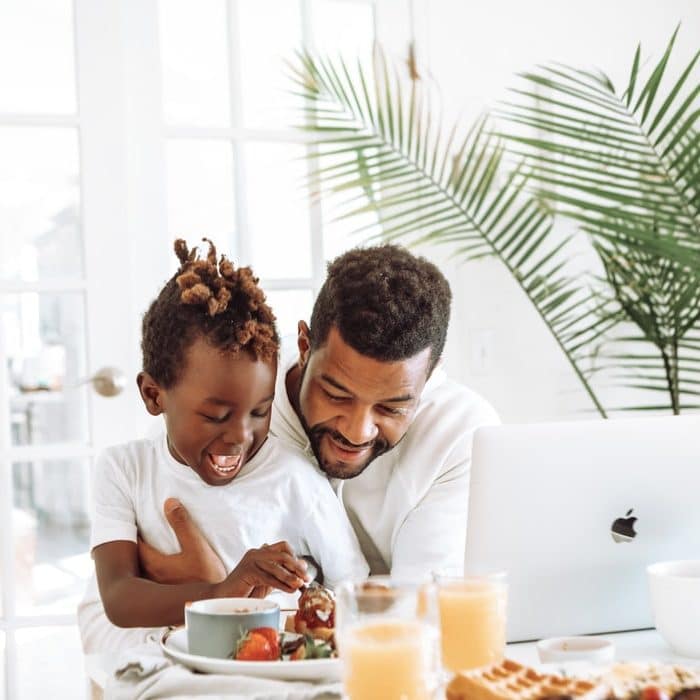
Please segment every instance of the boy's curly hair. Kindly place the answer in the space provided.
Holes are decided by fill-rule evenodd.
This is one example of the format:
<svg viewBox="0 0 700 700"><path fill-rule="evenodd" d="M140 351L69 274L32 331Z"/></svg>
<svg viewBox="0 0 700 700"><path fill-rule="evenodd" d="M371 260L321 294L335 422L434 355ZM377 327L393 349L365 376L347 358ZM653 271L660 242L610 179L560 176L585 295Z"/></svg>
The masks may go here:
<svg viewBox="0 0 700 700"><path fill-rule="evenodd" d="M142 325L142 340L143 368L165 389L176 383L185 364L185 352L198 337L204 337L210 345L227 353L249 352L256 359L268 360L275 356L279 348L279 339L275 326L275 318L250 267L236 268L223 254L217 264L216 248L212 242L205 238L210 248L206 258L199 258L196 246L190 251L182 238L175 241L174 248L181 264L180 268L166 284L144 315Z"/></svg>
<svg viewBox="0 0 700 700"><path fill-rule="evenodd" d="M312 351L324 344L332 326L336 327L344 341L359 353L380 361L398 361L410 358L426 348L431 347L429 371L433 369L443 351L449 322L451 293L448 282L436 266L425 258L416 256L400 246L386 244L367 248L355 248L341 255L329 263L327 277L315 301L310 323L310 345Z"/></svg>

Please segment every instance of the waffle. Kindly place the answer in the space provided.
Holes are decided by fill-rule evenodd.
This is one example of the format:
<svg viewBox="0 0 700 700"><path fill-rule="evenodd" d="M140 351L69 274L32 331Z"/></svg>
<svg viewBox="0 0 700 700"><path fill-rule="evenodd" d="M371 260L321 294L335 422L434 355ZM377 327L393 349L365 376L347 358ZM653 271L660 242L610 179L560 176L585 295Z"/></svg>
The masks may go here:
<svg viewBox="0 0 700 700"><path fill-rule="evenodd" d="M501 664L483 670L461 673L453 677L446 690L446 700L536 700L547 697L567 696L582 700L603 700L608 694L608 688L601 684L581 679L539 673L533 669L506 659Z"/></svg>
<svg viewBox="0 0 700 700"><path fill-rule="evenodd" d="M643 688L653 686L665 692L669 698L683 689L700 688L700 669L692 669L679 666L651 662L649 663L624 663L616 664L606 671L597 676L597 680L609 688L613 696L621 700L637 697Z"/></svg>

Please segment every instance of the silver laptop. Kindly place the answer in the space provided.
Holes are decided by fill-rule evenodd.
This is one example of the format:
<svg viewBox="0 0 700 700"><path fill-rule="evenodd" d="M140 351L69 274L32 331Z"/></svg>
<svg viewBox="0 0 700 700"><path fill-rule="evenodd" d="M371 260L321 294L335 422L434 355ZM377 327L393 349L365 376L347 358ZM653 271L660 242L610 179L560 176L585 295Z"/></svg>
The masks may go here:
<svg viewBox="0 0 700 700"><path fill-rule="evenodd" d="M473 448L466 553L466 571L506 570L509 575L508 638L512 642L553 636L640 629L653 627L645 569L650 562L700 557L700 416L692 416L605 420L485 427L476 431Z"/></svg>

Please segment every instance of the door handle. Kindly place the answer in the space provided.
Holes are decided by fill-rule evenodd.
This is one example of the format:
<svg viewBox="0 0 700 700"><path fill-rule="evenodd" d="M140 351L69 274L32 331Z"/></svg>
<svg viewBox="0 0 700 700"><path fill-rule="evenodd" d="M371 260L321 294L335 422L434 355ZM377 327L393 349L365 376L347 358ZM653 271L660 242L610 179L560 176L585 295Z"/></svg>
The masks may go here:
<svg viewBox="0 0 700 700"><path fill-rule="evenodd" d="M96 372L91 376L78 382L76 386L84 384L90 383L97 394L104 397L112 397L116 396L122 392L126 385L126 376L121 370L115 367L103 367Z"/></svg>

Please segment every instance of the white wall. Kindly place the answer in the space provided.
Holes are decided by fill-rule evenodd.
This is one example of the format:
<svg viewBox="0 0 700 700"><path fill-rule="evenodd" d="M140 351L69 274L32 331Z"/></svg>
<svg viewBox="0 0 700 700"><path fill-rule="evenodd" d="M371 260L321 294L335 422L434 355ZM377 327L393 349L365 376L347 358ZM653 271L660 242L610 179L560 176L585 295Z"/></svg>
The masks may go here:
<svg viewBox="0 0 700 700"><path fill-rule="evenodd" d="M429 66L430 74L440 87L449 123L459 115L468 122L506 93L506 88L515 84L514 74L540 62L555 60L586 68L603 68L617 87L625 83L637 43L641 40L643 53L650 62L658 60L679 20L682 24L669 74L677 76L679 67L686 65L698 47L700 32L700 3L695 0L531 0L490 0L486 2L452 0L413 0L414 22L419 58ZM564 418L591 417L593 407L545 326L512 280L495 260L460 265L445 262L455 299L452 324L445 360L451 375L484 394L493 403L505 421L522 422ZM619 391L606 394L612 399L622 398ZM437 255L435 248L425 250L432 259Z"/></svg>

